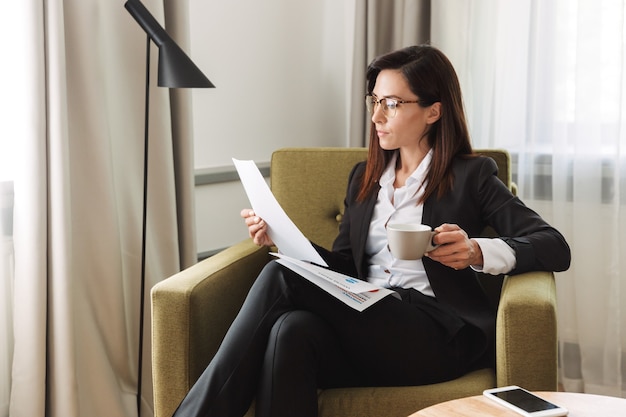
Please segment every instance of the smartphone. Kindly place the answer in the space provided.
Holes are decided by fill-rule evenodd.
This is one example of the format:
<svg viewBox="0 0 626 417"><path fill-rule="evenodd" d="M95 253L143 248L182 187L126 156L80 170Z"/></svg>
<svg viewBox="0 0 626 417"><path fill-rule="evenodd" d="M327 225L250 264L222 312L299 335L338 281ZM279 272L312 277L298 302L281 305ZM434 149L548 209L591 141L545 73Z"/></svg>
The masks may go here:
<svg viewBox="0 0 626 417"><path fill-rule="evenodd" d="M552 403L524 389L517 386L509 386L485 390L483 394L487 397L513 410L526 417L546 417L565 416L569 413L567 409Z"/></svg>

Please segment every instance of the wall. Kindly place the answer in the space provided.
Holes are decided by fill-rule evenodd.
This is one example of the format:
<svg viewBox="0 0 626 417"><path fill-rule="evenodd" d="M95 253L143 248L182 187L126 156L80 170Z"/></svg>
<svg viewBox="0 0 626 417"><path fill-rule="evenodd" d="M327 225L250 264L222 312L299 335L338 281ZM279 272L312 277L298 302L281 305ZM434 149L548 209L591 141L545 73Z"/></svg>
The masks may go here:
<svg viewBox="0 0 626 417"><path fill-rule="evenodd" d="M202 253L220 249L247 237L247 232L239 217L239 209L250 206L238 180L211 184L211 178L220 178L233 169L231 158L253 159L259 163L267 163L274 149L290 146L346 146L348 120L346 98L349 86L352 57L353 5L351 1L320 0L247 0L225 1L190 0L190 16L191 36L190 56L217 87L210 90L193 90L193 106L196 171L210 182L196 187L196 220L198 251Z"/></svg>

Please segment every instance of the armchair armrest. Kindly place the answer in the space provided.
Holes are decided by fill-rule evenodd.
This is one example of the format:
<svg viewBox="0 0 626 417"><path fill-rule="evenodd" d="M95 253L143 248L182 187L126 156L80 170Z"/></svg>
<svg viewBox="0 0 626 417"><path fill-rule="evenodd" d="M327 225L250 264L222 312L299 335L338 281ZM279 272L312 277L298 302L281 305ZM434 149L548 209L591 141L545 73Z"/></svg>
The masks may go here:
<svg viewBox="0 0 626 417"><path fill-rule="evenodd" d="M555 391L557 387L557 330L556 307L556 289L553 272L530 272L518 275L506 277L502 289L496 324L496 373L498 386L517 385L533 391Z"/></svg>
<svg viewBox="0 0 626 417"><path fill-rule="evenodd" d="M154 386L155 417L170 417L186 394L205 368L216 352L225 334L242 304L253 282L270 258L268 248L255 246L250 239L235 245L172 276L154 286L151 292L152 312L152 363Z"/></svg>

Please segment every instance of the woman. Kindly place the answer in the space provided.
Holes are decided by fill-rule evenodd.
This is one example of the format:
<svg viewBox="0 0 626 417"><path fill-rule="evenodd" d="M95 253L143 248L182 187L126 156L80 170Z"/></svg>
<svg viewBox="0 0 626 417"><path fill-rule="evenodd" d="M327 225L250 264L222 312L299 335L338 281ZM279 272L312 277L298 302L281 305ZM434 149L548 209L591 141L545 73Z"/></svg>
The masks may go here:
<svg viewBox="0 0 626 417"><path fill-rule="evenodd" d="M366 103L371 115L372 125L368 161L357 164L350 174L343 219L332 251L315 246L331 268L396 291L402 298L386 297L360 314L280 264L271 261L260 274L212 362L177 409L176 417L207 416L242 416L256 396L256 416L317 416L317 388L360 386L393 386L428 384L456 378L469 371L494 364L495 313L477 281L475 270L493 274L514 274L532 270L563 271L570 266L570 250L563 236L515 197L496 176L496 165L491 159L473 155L465 120L459 83L450 61L432 46L413 46L376 58L367 69L368 93ZM388 221L436 225L434 241L438 246L419 261L395 260L388 250L385 227ZM241 214L256 245L271 245L266 223L247 208ZM489 225L502 237L493 239L476 238Z"/></svg>

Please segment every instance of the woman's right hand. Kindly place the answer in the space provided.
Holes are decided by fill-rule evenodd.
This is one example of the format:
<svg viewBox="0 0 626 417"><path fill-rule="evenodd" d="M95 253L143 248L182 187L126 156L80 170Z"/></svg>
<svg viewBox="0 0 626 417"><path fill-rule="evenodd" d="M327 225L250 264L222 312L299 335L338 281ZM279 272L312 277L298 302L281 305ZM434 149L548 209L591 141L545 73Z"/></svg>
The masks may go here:
<svg viewBox="0 0 626 417"><path fill-rule="evenodd" d="M248 228L249 234L255 244L259 246L271 246L275 244L273 242L267 233L268 226L266 222L255 214L255 212L251 209L243 209L240 214L244 220Z"/></svg>

